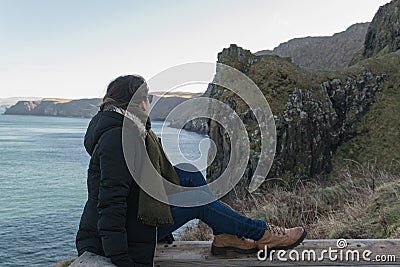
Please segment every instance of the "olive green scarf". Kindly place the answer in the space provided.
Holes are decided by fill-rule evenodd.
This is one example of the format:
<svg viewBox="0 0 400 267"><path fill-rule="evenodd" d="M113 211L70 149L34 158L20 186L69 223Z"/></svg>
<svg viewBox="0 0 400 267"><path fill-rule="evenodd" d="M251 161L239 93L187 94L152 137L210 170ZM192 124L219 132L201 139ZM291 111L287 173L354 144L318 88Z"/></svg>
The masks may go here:
<svg viewBox="0 0 400 267"><path fill-rule="evenodd" d="M142 136L144 139L148 155L153 166L162 177L172 183L179 185L179 178L174 168L165 153L156 135L151 128L151 121L147 114L142 111L137 104L130 105L127 112L121 108L111 107L106 107L106 110L111 110L122 114L133 121L136 126L138 127L140 132L145 130L145 134ZM160 226L174 223L169 205L161 202L148 195L148 194L141 189L139 190L138 219L140 220L145 224L153 226ZM155 184L162 187L163 192L166 193L161 182L161 184L155 181ZM151 179L151 177L140 177L140 179Z"/></svg>

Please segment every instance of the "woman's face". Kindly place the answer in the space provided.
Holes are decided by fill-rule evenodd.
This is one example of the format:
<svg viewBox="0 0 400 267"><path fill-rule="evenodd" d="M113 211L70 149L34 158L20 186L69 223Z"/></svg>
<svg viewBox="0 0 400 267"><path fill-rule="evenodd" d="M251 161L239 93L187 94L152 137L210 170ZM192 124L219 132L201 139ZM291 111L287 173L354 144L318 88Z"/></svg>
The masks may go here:
<svg viewBox="0 0 400 267"><path fill-rule="evenodd" d="M145 96L141 102L140 101L139 107L147 114L149 114L150 106L150 104L148 96L146 96L146 98Z"/></svg>

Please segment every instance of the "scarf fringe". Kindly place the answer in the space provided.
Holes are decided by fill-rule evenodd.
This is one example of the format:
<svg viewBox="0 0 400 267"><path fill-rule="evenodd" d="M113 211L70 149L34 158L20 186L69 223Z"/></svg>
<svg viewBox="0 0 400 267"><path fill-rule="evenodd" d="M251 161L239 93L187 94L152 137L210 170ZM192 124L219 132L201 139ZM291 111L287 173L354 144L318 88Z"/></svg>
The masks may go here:
<svg viewBox="0 0 400 267"><path fill-rule="evenodd" d="M130 112L121 108L113 106L114 107L109 110L112 111L113 111L125 116L126 117L132 121L137 127L139 131L141 136L144 138L146 137L147 133L145 125L142 122L137 116Z"/></svg>

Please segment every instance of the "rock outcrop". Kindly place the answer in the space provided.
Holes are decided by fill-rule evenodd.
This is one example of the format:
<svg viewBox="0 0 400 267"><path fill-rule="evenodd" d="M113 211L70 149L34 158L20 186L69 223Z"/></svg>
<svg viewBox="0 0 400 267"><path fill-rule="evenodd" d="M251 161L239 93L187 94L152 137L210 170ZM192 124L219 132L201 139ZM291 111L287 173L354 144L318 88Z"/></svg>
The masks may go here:
<svg viewBox="0 0 400 267"><path fill-rule="evenodd" d="M275 158L268 178L279 178L283 185L290 186L297 182L317 178L324 180L333 171L344 166L344 159L361 160L378 162L383 166L392 160L400 160L399 154L383 140L378 144L369 139L371 134L383 137L389 142L397 142L395 138L400 138L400 132L387 134L388 129L400 129L398 113L396 121L387 121L387 129L379 127L383 120L382 116L393 114L392 107L380 107L381 114L377 116L376 109L389 94L393 94L392 102L400 103L399 71L395 66L400 63L399 53L393 53L377 60L369 60L354 67L332 72L321 72L304 69L293 64L286 59L275 56L257 56L235 45L232 45L218 54L218 62L234 67L245 74L256 83L268 101L274 114L277 133L277 146ZM243 194L258 163L260 152L260 131L253 113L246 104L228 89L210 85L210 96L224 102L237 112L246 126L250 142L250 157L246 171L241 182L236 188L236 194ZM227 167L231 147L229 137L218 123L210 120L209 135L217 147L216 157L207 170L207 177L212 181L218 178ZM369 129L364 128L367 117L369 121ZM344 153L358 149L356 154ZM355 144L352 141L357 139L362 140ZM365 147L360 147L360 142Z"/></svg>
<svg viewBox="0 0 400 267"><path fill-rule="evenodd" d="M386 74L374 74L366 70L356 75L350 75L343 79L329 79L321 83L319 88L296 88L289 94L284 113L276 119L276 123L278 138L277 150L273 172L273 176L283 176L289 169L292 176L304 179L322 174L329 174L332 170L331 159L339 146L357 134L354 128L359 120L366 114L373 103L376 95L381 90Z"/></svg>
<svg viewBox="0 0 400 267"><path fill-rule="evenodd" d="M16 104L17 102L22 100L27 101L41 100L41 98L35 97L11 97L9 98L0 98L0 114L3 114L6 110L8 108Z"/></svg>
<svg viewBox="0 0 400 267"><path fill-rule="evenodd" d="M101 100L97 98L91 99L80 99L76 100L56 99L47 99L32 101L19 101L14 105L6 109L5 114L8 115L28 115L51 116L78 117L84 117L89 118L96 114L98 106L101 102Z"/></svg>
<svg viewBox="0 0 400 267"><path fill-rule="evenodd" d="M334 36L312 37L296 38L281 44L272 50L265 50L254 53L256 55L278 55L282 57L288 57L292 58L293 63L305 68L320 70L333 70L345 67L349 64L354 54L363 47L363 46L369 23L358 23L351 26L344 31L333 35Z"/></svg>
<svg viewBox="0 0 400 267"><path fill-rule="evenodd" d="M368 28L365 39L363 48L355 55L350 64L354 64L359 61L370 57L379 56L394 52L400 49L400 0L393 0L393 1L379 8Z"/></svg>
<svg viewBox="0 0 400 267"><path fill-rule="evenodd" d="M209 119L205 118L197 118L189 121L189 117L193 114L191 110L187 110L179 114L179 116L174 116L174 118L170 118L168 121L170 122L169 126L174 128L183 129L201 134L208 134L209 132ZM197 94L192 97L192 98L201 97L208 97L209 95L210 85L204 94ZM198 107L199 103L195 102L193 104L193 110L201 110L201 107Z"/></svg>
<svg viewBox="0 0 400 267"><path fill-rule="evenodd" d="M370 25L362 24L350 27L344 36L360 27L358 39L362 38L368 25L365 44L353 58L351 67L343 67L350 61L360 42L351 48L345 47L345 59L339 64L328 54L339 46L323 47L319 54L331 59L330 66L314 61L293 61L297 66L291 63L291 59L272 56L286 47L286 52L291 50L304 57L304 46L315 44L325 39L302 38L283 44L274 51L265 51L254 54L235 45L223 50L218 56L218 62L238 69L256 83L268 101L274 115L277 134L277 143L274 161L267 179L271 181L264 183L260 190L276 183L290 187L296 183L312 179L328 182L338 171L350 165L371 164L379 168L390 168L393 161L399 161L400 137L400 59L400 21L400 0L395 0L380 8ZM258 163L260 152L260 131L253 113L246 104L229 90L211 85L209 95L225 103L235 110L246 126L250 143L250 156L246 171L234 191L238 195L246 194L246 188ZM217 147L216 156L207 169L207 178L212 181L216 179L224 172L229 160L231 147L229 137L218 123L209 121L209 135ZM336 69L342 67L336 71L315 71L310 69ZM290 56L294 54L286 53L281 56ZM320 51L315 47L310 51Z"/></svg>
<svg viewBox="0 0 400 267"><path fill-rule="evenodd" d="M371 57L376 54L389 53L397 51L400 47L400 0L396 0L383 6L379 9L372 22L369 28L365 40L364 57Z"/></svg>

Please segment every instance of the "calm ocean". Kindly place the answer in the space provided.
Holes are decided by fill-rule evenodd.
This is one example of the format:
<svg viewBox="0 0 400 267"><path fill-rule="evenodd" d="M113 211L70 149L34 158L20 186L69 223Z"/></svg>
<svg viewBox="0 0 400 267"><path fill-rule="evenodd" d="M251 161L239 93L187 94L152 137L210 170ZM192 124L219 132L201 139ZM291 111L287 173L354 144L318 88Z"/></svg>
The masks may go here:
<svg viewBox="0 0 400 267"><path fill-rule="evenodd" d="M86 198L86 173L89 157L86 153L83 146L83 138L89 119L51 117L0 115L0 266L4 267L19 266L50 266L62 259L71 259L76 257L75 244L75 239L80 217ZM188 159L193 160L200 158L199 144L201 140L207 139L201 143L202 151L206 151L209 142L206 136L173 128L163 127L163 145L171 161L175 164L180 162L178 148L166 146L179 135L179 143L181 151ZM162 128L163 122L152 122L153 129L159 136ZM201 158L205 164L204 154Z"/></svg>

